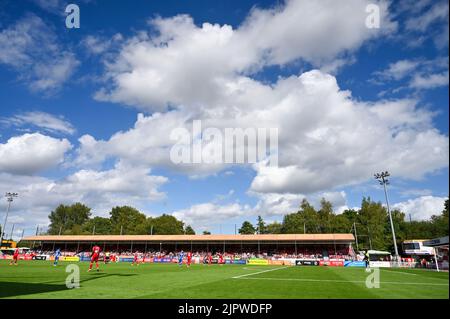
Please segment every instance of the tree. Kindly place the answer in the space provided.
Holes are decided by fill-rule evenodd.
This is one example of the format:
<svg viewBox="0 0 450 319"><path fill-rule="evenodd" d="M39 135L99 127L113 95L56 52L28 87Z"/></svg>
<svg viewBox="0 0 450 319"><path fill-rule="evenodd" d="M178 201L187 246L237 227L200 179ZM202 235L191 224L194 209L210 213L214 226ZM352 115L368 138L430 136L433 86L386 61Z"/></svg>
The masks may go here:
<svg viewBox="0 0 450 319"><path fill-rule="evenodd" d="M151 224L152 222L153 228L153 234L164 235L169 235L184 234L184 223L175 218L174 216L163 214L163 215L152 219Z"/></svg>
<svg viewBox="0 0 450 319"><path fill-rule="evenodd" d="M345 217L345 219L351 224L349 225L353 225L353 223L357 221L358 217L358 211L357 211L353 209L345 209L341 215Z"/></svg>
<svg viewBox="0 0 450 319"><path fill-rule="evenodd" d="M267 225L266 228L266 233L271 234L281 234L282 232L282 224L277 222L273 222L273 223Z"/></svg>
<svg viewBox="0 0 450 319"><path fill-rule="evenodd" d="M420 221L412 221L404 224L405 230L405 239L429 239L438 237L442 237L448 235L449 224L448 223L448 210L449 200L447 199L444 203L444 209L440 215L432 215L430 220Z"/></svg>
<svg viewBox="0 0 450 319"><path fill-rule="evenodd" d="M60 204L55 210L51 212L49 216L50 224L49 228L48 233L52 235L56 235L60 233L60 231L65 234L73 234L74 232L78 233L81 231L78 229L74 229L75 225L79 227L87 221L88 221L91 214L90 208L83 204L79 203L75 203L75 204L68 206Z"/></svg>
<svg viewBox="0 0 450 319"><path fill-rule="evenodd" d="M265 234L266 232L266 226L264 221L261 216L258 216L257 219L257 226L256 231L257 229L258 234Z"/></svg>
<svg viewBox="0 0 450 319"><path fill-rule="evenodd" d="M391 211L392 218L394 225L395 232L397 241L399 243L407 239L407 224L405 220L405 214L396 208L395 210ZM390 221L389 224L389 229L388 236L389 234L392 238L392 231L390 225Z"/></svg>
<svg viewBox="0 0 450 319"><path fill-rule="evenodd" d="M312 205L305 199L302 202L300 208L302 209L298 212L300 215L301 219L305 225L306 233L320 233L320 225L319 216L318 214ZM303 229L300 230L299 233L303 233Z"/></svg>
<svg viewBox="0 0 450 319"><path fill-rule="evenodd" d="M127 206L117 206L112 209L110 213L110 219L112 232L119 235L122 227L122 234L132 235L141 234L145 232L146 216L133 207Z"/></svg>
<svg viewBox="0 0 450 319"><path fill-rule="evenodd" d="M282 225L281 230L282 233L287 234L303 233L304 229L305 221L300 213L291 213L293 214L288 214L283 217Z"/></svg>
<svg viewBox="0 0 450 319"><path fill-rule="evenodd" d="M411 221L413 222L406 223L406 239L422 239L433 238L433 224L428 221Z"/></svg>
<svg viewBox="0 0 450 319"><path fill-rule="evenodd" d="M282 233L304 233L305 231L311 233L316 233L320 232L319 222L318 215L316 211L312 205L311 206L305 198L300 205L300 210L296 213L285 215L283 219L282 226Z"/></svg>
<svg viewBox="0 0 450 319"><path fill-rule="evenodd" d="M88 220L87 222L83 224L82 229L84 233L92 234L95 225L95 234L101 235L105 235L113 233L112 228L112 224L110 219L108 218L98 217L98 216Z"/></svg>
<svg viewBox="0 0 450 319"><path fill-rule="evenodd" d="M257 231L256 230L252 224L248 221L244 221L241 227L238 231L239 231L239 234L253 234Z"/></svg>
<svg viewBox="0 0 450 319"><path fill-rule="evenodd" d="M321 208L320 209L317 213L317 217L319 226L319 232L322 233L333 233L334 227L333 222L334 216L332 204L324 198L322 198L320 204L321 204Z"/></svg>
<svg viewBox="0 0 450 319"><path fill-rule="evenodd" d="M210 232L206 230L204 232L203 230L203 235L211 235L211 232Z"/></svg>
<svg viewBox="0 0 450 319"><path fill-rule="evenodd" d="M386 208L379 202L374 202L369 198L363 198L360 211L359 209L356 222L360 249L366 249L370 248L369 235L369 229L370 231L370 240L371 240L373 249L384 250L388 249L393 246L393 243L388 214Z"/></svg>
<svg viewBox="0 0 450 319"><path fill-rule="evenodd" d="M431 218L432 229L433 229L432 233L432 237L436 238L437 237L441 237L446 236L448 235L449 227L449 199L446 199L444 203L444 208L441 214L442 215L433 215Z"/></svg>
<svg viewBox="0 0 450 319"><path fill-rule="evenodd" d="M188 235L195 235L195 232L193 228L189 225L188 224L185 228L185 234Z"/></svg>
<svg viewBox="0 0 450 319"><path fill-rule="evenodd" d="M353 223L348 217L349 216L343 213L342 214L334 216L333 221L333 233L348 233L352 227Z"/></svg>

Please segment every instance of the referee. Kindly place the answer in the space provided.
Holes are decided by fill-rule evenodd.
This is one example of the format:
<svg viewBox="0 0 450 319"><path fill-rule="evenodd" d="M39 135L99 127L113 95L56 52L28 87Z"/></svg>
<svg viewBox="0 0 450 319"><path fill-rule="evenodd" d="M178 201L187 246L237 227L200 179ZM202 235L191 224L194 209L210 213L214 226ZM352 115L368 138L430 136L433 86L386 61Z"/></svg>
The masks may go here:
<svg viewBox="0 0 450 319"><path fill-rule="evenodd" d="M369 253L367 250L364 255L364 258L366 269L369 267Z"/></svg>

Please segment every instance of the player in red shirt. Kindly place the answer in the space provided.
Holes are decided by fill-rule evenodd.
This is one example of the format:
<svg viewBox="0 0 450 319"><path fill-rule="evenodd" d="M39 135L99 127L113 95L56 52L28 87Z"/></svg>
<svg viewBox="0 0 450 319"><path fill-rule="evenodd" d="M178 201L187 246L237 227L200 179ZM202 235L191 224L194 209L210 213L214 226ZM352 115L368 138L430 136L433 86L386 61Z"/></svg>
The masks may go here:
<svg viewBox="0 0 450 319"><path fill-rule="evenodd" d="M100 254L101 249L100 248L100 247L96 245L92 248L92 252L90 265L88 271L89 272L91 271L93 264L94 261L96 264L96 270L99 271L99 266L98 261Z"/></svg>
<svg viewBox="0 0 450 319"><path fill-rule="evenodd" d="M19 254L19 250L20 249L16 248L13 255L13 259L11 261L9 265L13 265L13 264L17 266L18 264Z"/></svg>
<svg viewBox="0 0 450 319"><path fill-rule="evenodd" d="M187 264L186 262L187 267L190 267L192 259L192 253L189 251L187 254Z"/></svg>
<svg viewBox="0 0 450 319"><path fill-rule="evenodd" d="M212 263L212 258L213 260L211 252L208 256L208 264L211 265Z"/></svg>
<svg viewBox="0 0 450 319"><path fill-rule="evenodd" d="M139 265L138 254L139 253L135 252L134 257L134 259L131 265L133 266L134 265Z"/></svg>
<svg viewBox="0 0 450 319"><path fill-rule="evenodd" d="M219 260L218 262L221 266L224 262L223 257L223 254L219 254Z"/></svg>

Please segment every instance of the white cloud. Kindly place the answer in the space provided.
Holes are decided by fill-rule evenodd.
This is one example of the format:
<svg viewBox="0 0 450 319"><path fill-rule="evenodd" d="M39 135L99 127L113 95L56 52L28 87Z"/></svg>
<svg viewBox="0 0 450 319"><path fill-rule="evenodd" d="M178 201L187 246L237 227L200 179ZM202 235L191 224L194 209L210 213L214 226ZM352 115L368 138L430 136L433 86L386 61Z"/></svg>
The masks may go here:
<svg viewBox="0 0 450 319"><path fill-rule="evenodd" d="M427 220L433 215L440 215L444 208L445 197L427 196L422 196L414 199L410 199L406 201L394 204L392 207L401 211L405 213L407 217L410 213L413 220Z"/></svg>
<svg viewBox="0 0 450 319"><path fill-rule="evenodd" d="M316 209L320 209L320 202L323 197L332 203L335 211L339 213L346 209L346 193L342 191L340 192L321 192L307 196L300 194L279 194L275 193L263 194L251 194L258 198L258 202L253 207L236 203L221 204L213 202L197 204L185 209L174 211L172 215L181 220L199 229L203 229L225 223L231 224L238 218L250 220L256 220L257 215L261 215L264 219L271 218L280 221L284 215L297 212L303 199L307 199Z"/></svg>
<svg viewBox="0 0 450 319"><path fill-rule="evenodd" d="M448 85L448 57L444 56L429 60L422 58L400 60L389 64L389 66L385 69L380 71L374 72L374 77L368 81L377 84L392 84L389 82L394 81L405 80L409 82L407 87L416 90L430 89ZM399 90L397 87L391 91Z"/></svg>
<svg viewBox="0 0 450 319"><path fill-rule="evenodd" d="M64 12L64 11L67 1L63 0L32 0L33 2L41 8L49 12L54 13L59 13L61 16Z"/></svg>
<svg viewBox="0 0 450 319"><path fill-rule="evenodd" d="M400 131L406 128L413 129L421 128L422 129L426 129L432 127L432 119L436 114L424 108L418 108L418 101L413 99L401 99L403 100L382 101L376 104L371 108L371 112L375 113L378 119L382 121L394 132L398 130Z"/></svg>
<svg viewBox="0 0 450 319"><path fill-rule="evenodd" d="M363 42L371 38L387 34L395 30L396 24L390 21L387 9L387 2L383 1L370 2L366 1L347 1L343 2L329 1L299 1L289 0L284 7L267 10L254 8L238 31L243 34L244 40L263 52L269 64L285 64L299 58L303 59L314 64L332 60L340 54L359 48ZM369 3L377 4L380 8L381 18L380 24L382 29L367 29L365 22L367 15L366 8Z"/></svg>
<svg viewBox="0 0 450 319"><path fill-rule="evenodd" d="M61 47L57 40L57 36L51 28L45 24L43 20L34 14L28 14L9 27L0 31L0 63L7 65L18 72L20 79L26 82L31 90L49 93L59 89L71 76L79 63L73 54Z"/></svg>
<svg viewBox="0 0 450 319"><path fill-rule="evenodd" d="M114 168L106 171L85 170L81 170L65 178L62 183L52 186L55 190L68 193L83 194L84 197L91 197L95 198L121 195L145 199L150 201L162 199L166 196L155 188L165 183L169 180L162 176L155 176L149 175L150 171L148 168L138 167L131 167L118 162ZM118 199L120 202L124 199Z"/></svg>
<svg viewBox="0 0 450 319"><path fill-rule="evenodd" d="M98 163L108 158L116 158L151 166L164 166L193 175L213 173L225 169L230 165L174 165L169 158L170 148L176 143L169 138L173 128L182 127L191 130L191 119L201 119L203 128L212 127L223 129L227 127L248 127L279 128L279 167L267 166L264 161L252 166L257 174L251 185L251 191L266 193L295 193L308 194L327 189L360 183L372 177L373 172L387 169L398 177L418 179L448 165L448 137L432 127L433 113L419 106L418 101L413 99L395 100L385 100L369 103L353 99L350 92L340 90L334 77L315 70L297 77L281 78L274 85L265 85L245 77L240 77L227 83L221 103L193 110L183 108L165 113L155 113L150 116L140 115L134 127L126 132L118 132L107 141L98 141L86 135L80 139L81 146L78 150L77 164Z"/></svg>
<svg viewBox="0 0 450 319"><path fill-rule="evenodd" d="M268 193L266 194L255 194L259 199L259 200L254 209L256 211L263 216L276 216L280 217L287 214L295 212L299 209L301 201L307 197L301 194L286 194Z"/></svg>
<svg viewBox="0 0 450 319"><path fill-rule="evenodd" d="M346 193L343 191L338 192L336 191L331 191L327 192L318 192L310 195L286 193L282 194L278 193L253 193L259 200L253 209L255 213L264 216L282 216L291 213L297 212L300 208L301 201L305 199L316 209L320 209L320 203L322 199L329 201L333 206L335 212L340 212L347 207Z"/></svg>
<svg viewBox="0 0 450 319"><path fill-rule="evenodd" d="M212 202L217 204L218 203L225 201L229 199L234 195L235 192L232 188L228 193L224 194L220 194L216 195L212 201Z"/></svg>
<svg viewBox="0 0 450 319"><path fill-rule="evenodd" d="M412 188L414 189L406 189L402 191L398 192L400 193L402 197L421 196L425 196L432 195L432 190L428 189L418 189Z"/></svg>
<svg viewBox="0 0 450 319"><path fill-rule="evenodd" d="M399 12L409 12L415 14L416 14L422 11L427 7L434 1L432 0L402 0L404 1L398 3L396 7Z"/></svg>
<svg viewBox="0 0 450 319"><path fill-rule="evenodd" d="M190 16L182 15L171 18L156 18L149 21L152 30L139 32L122 43L119 53L110 52L112 43L100 37L88 36L82 44L93 54L99 54L105 63L105 82L112 84L98 91L95 98L134 106L152 115L139 115L133 128L113 134L109 139L99 140L90 135L82 135L74 164L81 169L60 180L29 176L14 176L9 173L30 174L61 162L70 146L67 140L58 140L35 133L11 139L0 147L0 173L0 187L6 190L16 189L21 195L14 210L31 218L25 222L47 223L49 210L61 203L84 202L93 207L98 214L105 214L112 206L127 204L142 207L147 200L159 200L165 196L158 188L168 181L165 177L150 175L150 167L164 167L185 172L191 176L203 176L220 171L230 172L230 165L175 165L169 160L170 149L175 142L169 139L172 130L179 127L191 129L192 120L200 119L205 127L227 128L279 128L279 167L268 167L263 161L251 167L256 173L249 190L259 200L256 205L204 203L173 212L175 216L202 228L209 223L256 215L278 216L297 210L301 200L306 197L316 206L322 196L331 200L338 213L347 207L345 193L327 190L346 185L357 184L372 178L372 172L389 169L396 177L420 179L427 174L448 166L448 137L434 128L432 121L434 114L428 111L415 99L389 100L366 102L353 98L351 92L340 89L335 77L328 74L353 61L352 54L370 39L389 34L396 28L386 13L386 1L379 2L383 10L382 30L368 29L365 24L367 1L351 0L347 2L290 0L284 6L264 10L255 8L239 28L207 23L197 27ZM32 14L0 32L0 62L16 70L31 88L42 90L58 88L69 77L78 63L72 54L57 44L55 33L38 18ZM251 78L266 67L274 65L280 66L301 61L321 69L304 72L298 76L280 77L272 83L264 83ZM385 76L395 79L404 79L417 67L412 60L388 66ZM71 131L64 123L40 121L41 126L58 131ZM97 170L109 159L117 160L116 167L106 170ZM427 70L419 75L433 74Z"/></svg>
<svg viewBox="0 0 450 319"><path fill-rule="evenodd" d="M371 178L373 172L387 168L399 177L418 178L448 165L448 137L434 129L431 120L434 114L420 107L416 99L386 100L369 103L355 100L349 91L340 90L335 77L317 70L305 72L299 76L281 77L274 83L265 84L250 77L266 66L290 63L299 59L325 67L360 47L366 40L388 33L396 27L384 13L381 30L368 29L364 23L366 17L365 6L368 2L302 1L288 1L285 6L265 10L254 9L239 28L204 23L200 28L186 15L152 19L149 23L157 33L150 34L144 31L125 41L120 53L106 62L106 77L113 84L96 93L97 98L131 105L145 111L158 111L150 116L140 115L133 129L115 134L108 140L96 141L91 135L80 138L81 146L78 150L77 164L100 163L110 157L151 166L163 166L186 172L192 176L204 176L225 169L230 165L173 165L169 158L170 148L174 143L169 137L173 128L182 127L190 130L191 120L200 119L204 128L279 128L279 167L266 167L263 162L253 166L257 174L252 183L251 191L263 193L294 193L309 194L346 185L356 184ZM386 13L386 4L382 1L381 6Z"/></svg>
<svg viewBox="0 0 450 319"><path fill-rule="evenodd" d="M246 205L242 205L235 203L224 205L219 205L211 203L203 203L194 205L189 208L176 211L172 213L173 216L183 221L187 224L203 229L204 228L218 223L225 220L229 220L238 217L249 217L250 207Z"/></svg>
<svg viewBox="0 0 450 319"><path fill-rule="evenodd" d="M405 24L407 30L420 31L424 32L434 23L442 21L448 21L449 10L448 1L441 1L434 4L430 9L425 12L422 11L420 15L411 17L407 20Z"/></svg>
<svg viewBox="0 0 450 319"><path fill-rule="evenodd" d="M35 176L20 176L0 172L0 192L14 191L20 194L14 201L11 207L11 216L16 216L17 227L35 229L37 224L48 225L48 214L60 204L70 205L76 202L81 202L91 207L94 216L106 216L113 206L131 205L145 212L145 207L149 202L158 201L165 198L166 194L159 191L159 187L168 182L167 177L151 175L151 171L147 168L128 166L118 162L115 167L107 170L81 170L60 179L54 179ZM0 205L1 212L6 209L6 201L1 200Z"/></svg>
<svg viewBox="0 0 450 319"><path fill-rule="evenodd" d="M36 111L32 111L30 112L26 112L15 115L9 118L0 118L0 122L6 125L23 126L32 125L40 128L46 131L50 132L68 134L72 135L76 131L72 124L64 119L64 117L60 116L59 117L48 113Z"/></svg>
<svg viewBox="0 0 450 319"><path fill-rule="evenodd" d="M25 220L25 218L21 216L15 215L13 215L8 217L8 222L12 224L20 224L24 222Z"/></svg>
<svg viewBox="0 0 450 319"><path fill-rule="evenodd" d="M17 174L33 174L46 169L51 168L63 162L65 153L73 147L67 139L57 139L38 133L27 134L10 138L6 143L0 145L0 172L7 172Z"/></svg>
<svg viewBox="0 0 450 319"><path fill-rule="evenodd" d="M396 62L389 64L387 69L380 71L374 73L382 79L391 80L399 80L405 77L410 75L419 65L421 61L414 60L410 60L404 59L406 60L400 60Z"/></svg>
<svg viewBox="0 0 450 319"><path fill-rule="evenodd" d="M449 5L447 0L434 1L424 0L418 1L404 1L398 6L396 6L398 13L407 17L400 36L404 40L406 45L414 48L422 45L429 39L431 39L436 47L441 50L448 48L449 20Z"/></svg>
<svg viewBox="0 0 450 319"><path fill-rule="evenodd" d="M119 33L115 33L112 37L108 38L101 36L88 35L82 40L82 44L88 52L93 55L99 55L111 50L112 46L121 43L123 36Z"/></svg>
<svg viewBox="0 0 450 319"><path fill-rule="evenodd" d="M125 42L120 53L105 64L106 69L105 80L112 83L110 87L105 87L96 93L96 99L122 103L134 106L146 111L164 111L171 105L195 108L203 106L220 105L230 90L239 90L238 81L247 81L246 77L239 79L237 75L247 75L260 71L263 67L271 65L283 65L299 59L320 66L331 66L336 57L350 53L358 49L366 40L391 33L395 28L388 15L386 2L378 1L382 12L381 29L368 29L365 24L367 1L351 0L343 3L325 0L321 1L289 0L285 6L266 10L254 9L239 28L234 29L230 26L204 23L201 27L197 27L190 16L181 15L171 18L156 18L150 21L150 25L156 31L157 37L143 31ZM331 68L334 69L343 64L341 57L341 62Z"/></svg>
<svg viewBox="0 0 450 319"><path fill-rule="evenodd" d="M449 73L448 71L443 73L424 75L418 74L414 76L410 84L411 87L418 89L430 89L443 86L448 86L449 84Z"/></svg>

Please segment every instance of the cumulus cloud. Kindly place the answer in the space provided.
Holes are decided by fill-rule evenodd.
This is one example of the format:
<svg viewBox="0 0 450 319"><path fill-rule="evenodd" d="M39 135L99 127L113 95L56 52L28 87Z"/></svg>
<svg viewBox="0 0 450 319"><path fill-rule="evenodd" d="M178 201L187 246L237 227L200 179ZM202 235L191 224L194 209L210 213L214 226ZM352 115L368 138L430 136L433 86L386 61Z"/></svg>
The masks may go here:
<svg viewBox="0 0 450 319"><path fill-rule="evenodd" d="M31 111L18 114L8 118L0 118L0 123L3 123L4 125L11 126L11 125L21 127L30 125L35 126L49 132L67 134L71 135L75 133L75 129L71 123L66 120L61 116L57 116L48 113L36 111Z"/></svg>
<svg viewBox="0 0 450 319"><path fill-rule="evenodd" d="M173 216L185 222L186 223L202 229L209 226L219 223L222 221L244 216L247 218L251 212L249 205L241 205L237 203L222 205L211 203L203 203L194 205L189 208L176 211L172 213Z"/></svg>
<svg viewBox="0 0 450 319"><path fill-rule="evenodd" d="M28 14L9 27L4 29L0 33L0 63L7 65L18 73L20 79L26 82L31 90L49 93L59 89L72 75L74 71L79 64L73 53L64 49L59 43L56 35L52 28L45 24L41 18L33 14Z"/></svg>
<svg viewBox="0 0 450 319"><path fill-rule="evenodd" d="M90 196L96 199L100 197L113 197L120 195L144 199L151 201L163 199L165 195L157 190L157 187L167 182L168 178L161 176L155 176L149 175L150 169L143 167L131 167L120 162L112 169L103 171L87 170L81 170L65 178L62 183L53 186L51 187L60 192L80 194L85 197ZM122 198L117 200L123 201Z"/></svg>
<svg viewBox="0 0 450 319"><path fill-rule="evenodd" d="M368 29L364 21L367 17L366 7L370 2L354 0L341 3L326 0L313 2L301 0L296 1L290 0L283 6L270 9L253 9L242 25L235 29L230 26L205 23L199 28L190 16L180 15L170 18L157 18L150 20L149 24L157 35L143 31L125 42L120 53L105 64L106 70L105 79L113 84L98 91L96 95L97 99L123 103L134 106L146 111L164 111L170 105L192 107L217 105L224 99L229 91L238 89L236 75L252 74L269 65L283 65L299 59L317 66L328 65L337 57L358 49L366 40L391 33L395 28L388 15L386 2L378 1L382 14L381 29Z"/></svg>
<svg viewBox="0 0 450 319"><path fill-rule="evenodd" d="M308 194L335 187L360 183L372 177L372 172L387 169L398 177L418 179L428 173L446 167L448 163L448 137L432 127L433 113L419 106L418 100L408 99L371 102L358 101L351 97L351 92L340 90L335 77L316 70L301 74L303 75L279 79L277 83L268 86L248 78L240 77L231 83L222 104L194 110L182 109L148 116L140 115L134 127L128 131L115 133L108 141L98 141L89 136L82 137L77 160L78 164L94 162L116 157L143 164L163 166L193 174L216 172L230 166L225 164L213 166L203 164L175 165L169 160L170 149L176 141L170 140L170 134L174 128L183 127L191 131L192 119L201 119L203 128L212 127L222 130L228 127L253 128L279 128L278 146L279 166L271 166L262 161L252 166L257 174L251 185L251 191L266 193L295 193Z"/></svg>
<svg viewBox="0 0 450 319"><path fill-rule="evenodd" d="M230 224L237 218L244 218L253 222L259 214L266 220L281 221L284 215L297 212L299 210L302 200L306 199L316 210L320 209L320 202L322 198L330 201L336 214L339 214L348 208L346 194L344 191L331 191L329 192L319 192L311 195L295 194L288 193L284 194L274 193L267 193L263 194L253 193L252 195L257 197L258 201L254 206L244 205L237 203L219 204L221 203L205 203L197 204L185 209L174 211L172 214L177 218L199 229L207 229L216 226L225 221ZM397 209L405 213L407 217L410 213L413 220L428 220L433 215L438 215L442 212L446 198L429 195L425 195L391 205L393 209ZM359 207L352 207L358 211Z"/></svg>
<svg viewBox="0 0 450 319"><path fill-rule="evenodd" d="M253 9L246 21L238 30L250 44L255 46L258 50L263 51L268 64L277 64L282 65L300 58L316 65L326 61L334 60L339 54L359 48L362 43L370 38L388 34L396 29L396 24L390 21L387 10L388 4L384 1L371 2L363 1L347 1L343 3L337 3L333 1L292 1L287 1L285 6L269 10L263 9ZM365 22L368 15L366 9L369 3L379 5L381 16L381 30L368 29Z"/></svg>
<svg viewBox="0 0 450 319"><path fill-rule="evenodd" d="M320 202L323 197L332 203L335 212L339 213L346 209L346 193L342 191L340 192L320 192L306 196L302 194L282 194L274 193L260 194L256 193L250 194L258 198L257 203L253 206L236 203L223 203L213 202L197 204L185 209L175 211L171 214L188 224L193 225L201 229L206 229L225 221L229 224L236 218L244 218L250 220L255 220L258 215L262 216L265 219L275 219L280 221L284 215L297 212L303 199L307 199L316 209L320 209Z"/></svg>
<svg viewBox="0 0 450 319"><path fill-rule="evenodd" d="M223 170L230 165L173 165L169 158L170 150L174 143L170 138L172 130L179 127L189 130L192 120L200 119L203 127L226 128L277 128L279 132L278 152L279 167L268 166L264 161L252 166L257 174L251 185L251 191L262 193L292 193L309 194L335 187L360 183L371 177L372 172L387 168L399 177L420 178L426 174L447 166L448 156L447 136L434 129L431 120L434 114L420 107L418 101L412 99L365 102L354 99L349 91L340 90L335 77L318 70L311 70L298 76L280 77L273 83L263 83L251 77L269 65L282 65L299 60L318 66L331 64L347 53L356 50L367 40L393 31L395 27L386 11L386 2L379 2L383 14L382 29L368 29L365 24L367 1L351 1L344 4L333 1L287 1L285 5L268 9L253 9L243 23L235 30L231 26L206 23L196 26L190 16L180 15L170 18L155 18L149 21L153 33L143 31L126 40L119 53L105 63L105 77L113 84L97 92L97 99L123 103L153 113L149 116L140 115L133 129L115 134L109 139L98 141L92 136L81 137L76 164L99 163L108 158L118 158L151 166L156 165L186 172L192 176L202 176Z"/></svg>
<svg viewBox="0 0 450 319"><path fill-rule="evenodd" d="M65 153L73 147L67 139L58 139L37 133L27 134L10 138L6 143L0 145L0 172L5 172L17 174L34 174L40 171L51 168L63 162Z"/></svg>
<svg viewBox="0 0 450 319"><path fill-rule="evenodd" d="M320 201L324 199L330 202L333 206L335 212L338 213L347 208L346 204L347 204L346 194L343 190L339 192L335 191L331 191L327 192L318 192L310 195L287 193L283 194L277 193L253 193L259 200L253 209L255 213L264 216L276 216L280 217L287 214L296 212L299 210L302 200L306 199L311 205L317 209L320 209Z"/></svg>
<svg viewBox="0 0 450 319"><path fill-rule="evenodd" d="M280 216L297 211L299 207L302 200L306 198L306 196L299 194L279 194L275 193L257 194L256 192L255 197L256 195L259 199L254 209L256 211L263 216L270 216L268 217L276 216L280 217Z"/></svg>
<svg viewBox="0 0 450 319"><path fill-rule="evenodd" d="M408 216L410 213L412 220L427 220L433 215L440 215L444 208L444 203L447 198L443 197L430 196L423 196L412 199L402 202L394 204L393 208L399 210L403 212Z"/></svg>
<svg viewBox="0 0 450 319"><path fill-rule="evenodd" d="M167 195L158 189L169 181L165 176L152 175L148 168L128 166L118 162L113 168L105 170L94 170L88 169L80 170L63 178L55 179L36 176L20 176L0 172L0 192L13 191L19 193L19 197L13 202L11 216L27 216L24 221L17 220L18 227L25 228L35 228L37 224L48 225L48 214L60 204L68 205L77 202L84 203L93 209L93 214L97 216L106 216L112 207L120 205L131 205L145 212L145 206L150 202L159 201ZM0 209L4 212L6 202L1 200Z"/></svg>

